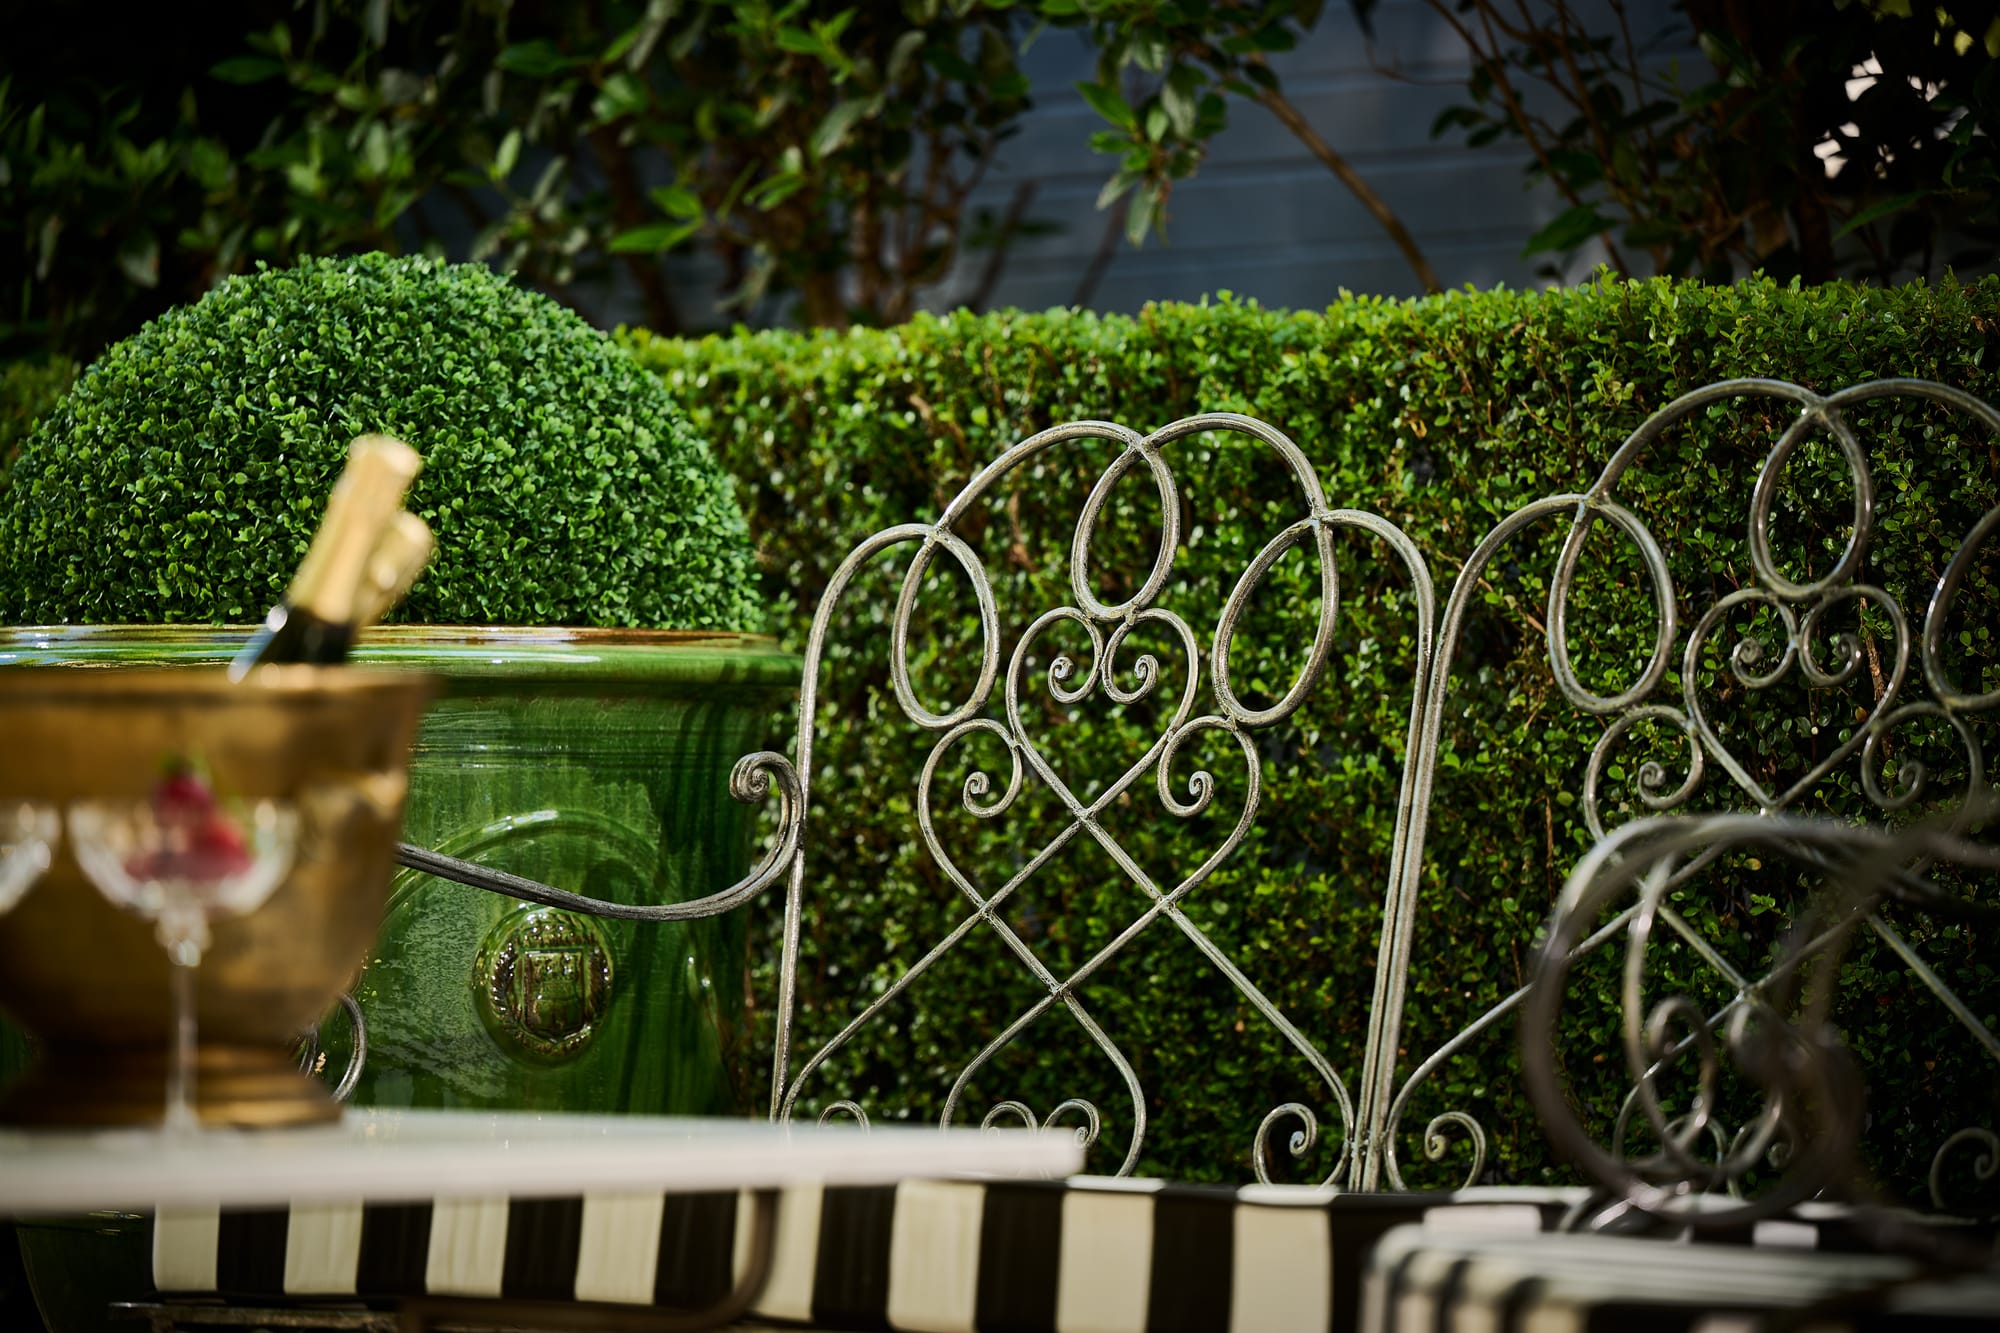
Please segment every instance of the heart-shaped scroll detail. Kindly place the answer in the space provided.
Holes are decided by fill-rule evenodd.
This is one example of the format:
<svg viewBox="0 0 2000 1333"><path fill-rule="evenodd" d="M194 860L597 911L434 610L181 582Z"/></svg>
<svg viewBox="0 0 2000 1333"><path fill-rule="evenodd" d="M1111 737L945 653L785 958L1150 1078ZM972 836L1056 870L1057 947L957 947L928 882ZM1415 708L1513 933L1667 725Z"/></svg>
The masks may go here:
<svg viewBox="0 0 2000 1333"><path fill-rule="evenodd" d="M1910 655L1910 633L1901 607L1887 592L1871 585L1855 584L1824 591L1813 598L1802 617L1777 594L1760 587L1743 588L1722 598L1702 617L1688 638L1682 665L1683 694L1688 715L1706 751L1764 811L1786 809L1863 748L1897 703ZM1820 661L1816 646L1828 612L1847 602L1873 603L1887 615L1894 630L1894 663L1876 703L1850 736L1804 775L1775 796L1756 780L1724 743L1704 709L1697 690L1699 658L1708 637L1731 611L1747 605L1761 605L1775 613L1785 628L1785 647L1775 667L1759 672L1760 640L1744 638L1729 653L1730 669L1752 694L1782 680L1797 665L1807 685L1824 688L1843 684L1855 674L1865 657L1857 636L1842 632L1831 641L1846 660L1829 667Z"/></svg>

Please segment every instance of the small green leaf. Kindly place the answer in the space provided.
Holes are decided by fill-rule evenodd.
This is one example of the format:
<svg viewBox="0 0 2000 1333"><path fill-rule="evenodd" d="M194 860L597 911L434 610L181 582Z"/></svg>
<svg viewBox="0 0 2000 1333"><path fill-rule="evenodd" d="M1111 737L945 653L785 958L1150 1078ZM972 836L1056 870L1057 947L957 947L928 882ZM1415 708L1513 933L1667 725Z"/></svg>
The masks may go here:
<svg viewBox="0 0 2000 1333"><path fill-rule="evenodd" d="M600 124L635 115L645 110L649 102L649 92L644 82L630 72L620 71L607 78L593 104L593 114Z"/></svg>
<svg viewBox="0 0 2000 1333"><path fill-rule="evenodd" d="M237 84L251 84L268 80L284 73L284 66L281 61L265 56L246 56L228 58L211 67L209 74L226 82Z"/></svg>
<svg viewBox="0 0 2000 1333"><path fill-rule="evenodd" d="M682 223L664 222L645 224L623 232L613 238L608 247L615 253L658 253L671 250L689 238L699 229L700 222Z"/></svg>
<svg viewBox="0 0 2000 1333"><path fill-rule="evenodd" d="M503 138L495 154L491 174L496 181L504 180L510 175L518 161L522 140L521 130L517 127L510 130Z"/></svg>
<svg viewBox="0 0 2000 1333"><path fill-rule="evenodd" d="M829 52L828 44L816 33L803 29L786 26L779 29L776 36L776 44L780 49L791 53L825 58Z"/></svg>
<svg viewBox="0 0 2000 1333"><path fill-rule="evenodd" d="M1099 211L1109 207L1143 178L1140 173L1130 170L1120 170L1111 177L1101 189L1095 205Z"/></svg>
<svg viewBox="0 0 2000 1333"><path fill-rule="evenodd" d="M927 40L927 34L921 30L911 30L901 35L892 48L885 72L885 78L890 84L901 82L907 75L916 57L922 52Z"/></svg>
<svg viewBox="0 0 2000 1333"><path fill-rule="evenodd" d="M806 177L801 171L785 171L759 182L745 191L743 197L746 203L759 210L768 210L792 195L806 184Z"/></svg>
<svg viewBox="0 0 2000 1333"><path fill-rule="evenodd" d="M1925 197L1923 192L1909 192L1879 201L1859 210L1848 218L1834 233L1835 239L1844 236L1879 219L1904 210L1919 202Z"/></svg>
<svg viewBox="0 0 2000 1333"><path fill-rule="evenodd" d="M1112 123L1136 132L1138 126L1134 111L1124 97L1114 89L1101 83L1077 83L1078 90L1090 106L1101 116Z"/></svg>
<svg viewBox="0 0 2000 1333"><path fill-rule="evenodd" d="M158 285L159 277L160 251L158 240L153 232L145 230L128 239L118 252L118 261L121 269L134 285L150 290Z"/></svg>
<svg viewBox="0 0 2000 1333"><path fill-rule="evenodd" d="M1136 247L1142 245L1148 233L1152 230L1162 199L1162 191L1149 186L1134 194L1126 221L1126 235L1129 242Z"/></svg>
<svg viewBox="0 0 2000 1333"><path fill-rule="evenodd" d="M1570 208L1535 233L1522 251L1523 257L1550 251L1566 251L1576 248L1609 228L1613 223L1599 215L1591 205L1585 204Z"/></svg>
<svg viewBox="0 0 2000 1333"><path fill-rule="evenodd" d="M1183 139L1191 139L1195 135L1198 117L1197 99L1187 81L1171 77L1159 92L1159 105L1168 118L1176 135Z"/></svg>
<svg viewBox="0 0 2000 1333"><path fill-rule="evenodd" d="M679 185L660 186L650 192L650 197L661 210L671 216L685 220L699 218L702 214L702 205L698 195L691 189Z"/></svg>
<svg viewBox="0 0 2000 1333"><path fill-rule="evenodd" d="M837 103L828 111L812 134L809 147L814 159L822 159L837 151L845 142L852 128L869 111L870 103L864 99L847 99Z"/></svg>
<svg viewBox="0 0 2000 1333"><path fill-rule="evenodd" d="M534 78L547 78L587 62L565 55L550 41L539 39L535 41L511 46L502 51L495 60L497 67L504 71Z"/></svg>

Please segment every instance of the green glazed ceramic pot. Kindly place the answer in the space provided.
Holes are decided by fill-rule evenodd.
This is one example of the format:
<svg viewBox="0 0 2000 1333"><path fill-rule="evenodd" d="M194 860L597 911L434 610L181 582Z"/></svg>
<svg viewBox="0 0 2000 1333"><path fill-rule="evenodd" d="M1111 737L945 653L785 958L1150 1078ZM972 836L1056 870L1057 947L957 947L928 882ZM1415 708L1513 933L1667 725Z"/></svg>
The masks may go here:
<svg viewBox="0 0 2000 1333"><path fill-rule="evenodd" d="M412 754L406 840L599 899L628 903L673 902L711 894L738 880L753 861L757 810L730 798L727 777L739 756L766 747L780 707L798 686L799 662L763 637L686 632L394 626L373 631L353 657L358 664L411 667L441 677L442 694L426 715ZM754 1078L732 1071L744 996L745 912L684 924L630 923L555 911L406 871L398 874L377 946L353 989L367 1023L368 1055L353 1101L368 1105L704 1114L747 1112L758 1102ZM0 629L0 670L11 664L102 668L225 663L247 629L107 626ZM337 1079L350 1051L347 1020L335 1015L324 1027L328 1079ZM0 1039L0 1082L19 1068L20 1044ZM42 1269L32 1233L21 1235L31 1269Z"/></svg>
<svg viewBox="0 0 2000 1333"><path fill-rule="evenodd" d="M444 693L427 713L412 755L406 840L610 902L652 903L688 900L728 887L750 865L755 811L728 796L728 773L739 756L764 747L777 705L797 686L798 662L763 637L682 632L394 626L373 631L353 656L358 665L405 666L441 677ZM376 949L354 990L367 1022L369 1053L354 1101L374 1105L702 1114L746 1109L754 1099L732 1085L724 1062L741 1012L744 926L739 914L683 925L622 922L555 911L405 871L398 876ZM218 664L227 660L247 631L208 627L39 627L0 631L0 664L94 667ZM345 1061L344 1019L328 1023L330 1074Z"/></svg>

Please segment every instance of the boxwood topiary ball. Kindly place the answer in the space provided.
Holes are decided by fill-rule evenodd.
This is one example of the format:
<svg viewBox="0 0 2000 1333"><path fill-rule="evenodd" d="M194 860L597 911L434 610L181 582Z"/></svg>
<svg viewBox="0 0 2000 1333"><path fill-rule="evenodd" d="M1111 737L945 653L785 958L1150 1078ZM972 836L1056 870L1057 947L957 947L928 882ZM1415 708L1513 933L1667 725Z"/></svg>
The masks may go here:
<svg viewBox="0 0 2000 1333"><path fill-rule="evenodd" d="M407 503L433 526L438 552L397 617L418 622L742 629L758 627L750 539L727 478L656 378L576 315L480 266L378 255L318 260L230 279L196 303L170 312L105 353L25 440L0 492L0 619L17 623L239 621L257 618L278 598L306 547L354 435L377 430L407 439L426 459Z"/></svg>

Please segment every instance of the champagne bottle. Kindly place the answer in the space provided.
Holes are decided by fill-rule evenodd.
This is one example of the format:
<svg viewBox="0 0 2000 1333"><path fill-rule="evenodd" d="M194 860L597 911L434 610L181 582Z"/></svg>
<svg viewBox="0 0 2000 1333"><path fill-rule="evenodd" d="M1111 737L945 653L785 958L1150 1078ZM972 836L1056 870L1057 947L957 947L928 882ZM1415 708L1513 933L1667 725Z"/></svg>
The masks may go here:
<svg viewBox="0 0 2000 1333"><path fill-rule="evenodd" d="M404 511L396 514L382 533L367 562L362 588L356 599L354 623L357 632L378 621L408 593L434 549L434 539L429 527L417 515Z"/></svg>
<svg viewBox="0 0 2000 1333"><path fill-rule="evenodd" d="M364 435L351 443L348 463L329 496L326 511L285 595L229 666L230 680L239 681L256 665L271 663L330 663L342 660L352 644L372 553L400 510L403 493L420 469L422 461L410 446L387 436Z"/></svg>

